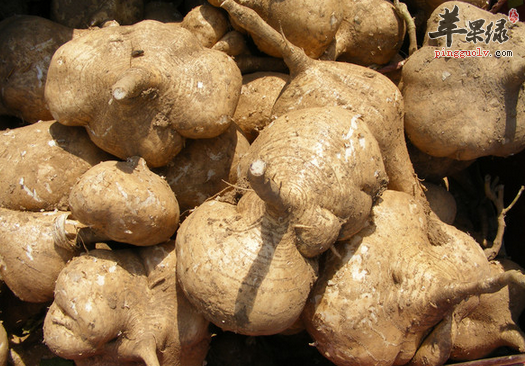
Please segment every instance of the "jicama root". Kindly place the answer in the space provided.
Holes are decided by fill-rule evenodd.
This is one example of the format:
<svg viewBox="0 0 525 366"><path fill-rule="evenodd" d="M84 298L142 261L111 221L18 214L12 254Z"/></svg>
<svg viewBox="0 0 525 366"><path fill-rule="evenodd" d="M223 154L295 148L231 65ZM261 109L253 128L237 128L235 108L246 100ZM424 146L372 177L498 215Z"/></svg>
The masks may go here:
<svg viewBox="0 0 525 366"><path fill-rule="evenodd" d="M288 75L283 73L271 72L256 72L243 75L243 84L238 104L233 119L246 135L249 141L252 142L258 136L259 132L271 122L271 110L281 91L288 79Z"/></svg>
<svg viewBox="0 0 525 366"><path fill-rule="evenodd" d="M74 220L69 220L70 213L61 211L51 212L29 212L0 209L0 236L1 240L0 251L0 275L13 293L23 301L32 302L46 302L52 300L55 283L59 273L70 259L91 247L93 243L103 238L97 236L88 228Z"/></svg>
<svg viewBox="0 0 525 366"><path fill-rule="evenodd" d="M480 42L466 42L466 34L454 34L451 44L447 46L447 37L430 38L427 34L422 48L409 57L403 68L401 89L405 100L405 126L408 138L422 152L437 157L446 157L459 160L471 160L485 156L508 156L525 149L525 100L523 90L525 63L521 57L497 57L497 52L511 50L516 54L524 54L525 33L523 27L519 25L504 29L509 39L501 44L489 38L489 43L483 45L483 52L490 52L493 57L465 57L467 52L481 53ZM441 17L447 11L458 12L458 24L464 24L468 21L484 19L486 25L495 24L501 19L501 15L496 15L464 2L447 2L436 9L428 22L428 32L432 33L437 31ZM443 57L448 53L458 57ZM485 34L482 39L488 39Z"/></svg>
<svg viewBox="0 0 525 366"><path fill-rule="evenodd" d="M397 13L395 8L391 2L386 0L362 1L353 1L343 2L343 13L344 17L332 42L320 59L335 60L354 63L366 66L387 64L400 51L405 35L405 25L403 20Z"/></svg>
<svg viewBox="0 0 525 366"><path fill-rule="evenodd" d="M169 366L173 365L202 366L210 339L207 321L188 303L178 285L175 274L176 258L172 241L162 245L141 248L137 250L93 250L89 254L74 258L60 274L57 280L54 301L47 314L44 323L44 341L53 352L61 357L74 360L77 366L106 365L134 365L139 363L149 366Z"/></svg>
<svg viewBox="0 0 525 366"><path fill-rule="evenodd" d="M322 55L333 39L343 19L343 4L337 0L310 0L301 2L300 8L294 3L283 1L269 0L261 1L243 0L238 3L253 10L276 31L281 31L293 44L302 49L309 57L316 58ZM263 52L274 57L281 57L280 49L260 34L247 29L234 17L232 21L232 25L242 27L250 34L258 48ZM209 2L215 6L224 6L224 0L213 0Z"/></svg>
<svg viewBox="0 0 525 366"><path fill-rule="evenodd" d="M481 359L487 356L493 351L501 347L507 347L523 353L525 352L525 335L518 325L518 320L525 306L525 297L522 287L511 284L495 293L481 295L479 305L465 318L458 324L449 359L456 360L468 360ZM490 262L492 274L497 275L512 270L524 270L508 259L501 259Z"/></svg>
<svg viewBox="0 0 525 366"><path fill-rule="evenodd" d="M44 91L49 64L54 53L61 45L71 40L78 31L41 17L24 15L10 17L0 22L0 53L10 57L4 57L0 66L0 87L2 91L0 99L0 114L12 115L22 119L27 122L32 123L42 120L49 120L53 119L44 98Z"/></svg>
<svg viewBox="0 0 525 366"><path fill-rule="evenodd" d="M231 0L225 0L221 6L228 11L232 19L252 34L256 34L270 43L279 50L290 70L290 79L273 107L272 115L281 116L290 111L305 108L329 106L337 106L347 109L361 118L372 132L380 147L389 180L389 188L403 191L423 198L423 193L415 175L407 150L404 136L403 115L403 98L398 88L384 75L365 67L342 62L314 60L308 57L302 50L286 40L282 35L263 21L254 11Z"/></svg>
<svg viewBox="0 0 525 366"><path fill-rule="evenodd" d="M337 107L303 109L285 114L266 127L252 144L240 163L241 178L247 179L251 188L266 202L268 206L289 221L289 225L295 229L297 247L302 254L308 257L314 257L326 250L337 240L348 238L362 228L369 216L372 204L385 187L387 179L378 145L368 128L359 115ZM259 163L260 171L253 170Z"/></svg>
<svg viewBox="0 0 525 366"><path fill-rule="evenodd" d="M244 195L236 206L231 204L213 200L205 202L193 211L185 220L177 232L176 247L178 260L177 267L177 277L188 299L206 318L222 329L248 335L266 335L279 333L293 324L301 313L308 295L317 275L317 262L313 259L306 259L300 254L295 246L293 228L277 215L269 213L264 202L253 191Z"/></svg>
<svg viewBox="0 0 525 366"><path fill-rule="evenodd" d="M57 50L52 59L48 72L45 94L50 110L57 121L66 125L80 125L86 127L92 140L101 148L122 159L134 156L142 156L152 168L166 165L183 148L183 136L189 138L213 138L226 131L230 123L238 100L242 82L241 73L233 60L224 53L203 47L191 32L177 25L147 20L130 26L108 27L96 30L65 44Z"/></svg>
<svg viewBox="0 0 525 366"><path fill-rule="evenodd" d="M178 227L180 214L177 200L172 190L165 180L149 170L143 158L133 157L124 162L112 161L106 161L94 166L82 175L71 191L69 202L70 209L74 218L99 233L112 240L140 246L147 246L162 243L170 239Z"/></svg>
<svg viewBox="0 0 525 366"><path fill-rule="evenodd" d="M239 129L236 124L232 123L228 130L219 136L211 139L186 140L186 146L167 166L157 169L156 173L165 177L167 182L175 194L181 212L195 208L211 197L217 194L227 187L237 182L237 168L240 157L245 154L249 147L249 143Z"/></svg>
<svg viewBox="0 0 525 366"><path fill-rule="evenodd" d="M84 128L78 127L66 127L55 121L45 121L17 128L0 133L0 207L18 210L39 211L68 210L68 200L71 189L81 175L93 166L103 161L113 157L97 147L90 139Z"/></svg>
<svg viewBox="0 0 525 366"><path fill-rule="evenodd" d="M480 246L468 235L435 219L427 219L422 205L405 193L386 190L380 203L374 207L371 225L337 248L341 257L330 256L305 308L303 319L308 330L316 341L316 345L327 358L340 365L382 365L405 364L410 361L414 365L439 365L444 363L450 356L458 323L474 311L480 302L479 295L494 293L515 282L521 289L525 284L525 275L515 270L494 274Z"/></svg>
<svg viewBox="0 0 525 366"><path fill-rule="evenodd" d="M386 185L386 176L377 144L366 127L357 117L340 107L306 109L292 112L279 118L261 132L239 164L242 183L245 178L252 190L248 190L236 205L217 201L209 201L196 208L181 225L176 240L179 260L177 270L180 282L190 301L212 322L223 329L249 335L263 335L279 333L291 327L297 320L316 276L316 260L304 257L314 257L330 248L339 237L343 238L360 229L368 217L373 200Z"/></svg>

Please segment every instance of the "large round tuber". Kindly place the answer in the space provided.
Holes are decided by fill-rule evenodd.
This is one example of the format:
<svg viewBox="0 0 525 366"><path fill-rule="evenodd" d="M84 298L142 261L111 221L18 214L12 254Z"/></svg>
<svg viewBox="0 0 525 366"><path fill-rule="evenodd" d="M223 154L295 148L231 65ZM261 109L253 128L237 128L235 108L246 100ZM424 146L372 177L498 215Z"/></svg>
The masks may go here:
<svg viewBox="0 0 525 366"><path fill-rule="evenodd" d="M124 162L114 161L103 162L93 167L83 174L71 191L69 203L72 214L76 219L96 231L115 241L141 246L155 245L167 241L176 231L179 221L179 207L175 195L165 180L149 170L143 158L133 157Z"/></svg>

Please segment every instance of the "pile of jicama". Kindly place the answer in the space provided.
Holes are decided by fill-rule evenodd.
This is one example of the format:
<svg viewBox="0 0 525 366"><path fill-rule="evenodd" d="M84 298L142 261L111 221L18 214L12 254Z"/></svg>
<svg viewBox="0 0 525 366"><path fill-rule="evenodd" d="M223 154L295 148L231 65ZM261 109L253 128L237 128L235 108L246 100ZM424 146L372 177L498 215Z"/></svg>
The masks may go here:
<svg viewBox="0 0 525 366"><path fill-rule="evenodd" d="M520 198L525 182L525 30L516 10L478 1L307 0L300 2L268 0L77 1L49 0L38 3L6 1L0 12L0 365L155 366L283 365L296 364L375 366L405 365L438 366L453 362L525 354L525 337L520 319L525 303L525 265L520 250L525 209Z"/></svg>

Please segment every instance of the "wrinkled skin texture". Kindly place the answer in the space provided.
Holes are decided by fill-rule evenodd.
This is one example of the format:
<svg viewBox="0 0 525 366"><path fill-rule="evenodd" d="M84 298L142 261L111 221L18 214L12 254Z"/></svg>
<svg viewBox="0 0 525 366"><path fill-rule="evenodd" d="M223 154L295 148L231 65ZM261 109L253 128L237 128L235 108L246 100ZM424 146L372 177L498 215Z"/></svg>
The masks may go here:
<svg viewBox="0 0 525 366"><path fill-rule="evenodd" d="M176 195L181 212L195 208L211 197L229 186L237 182L237 168L240 157L245 154L249 147L249 143L236 125L232 124L226 132L217 137L211 139L187 140L185 148L165 167L160 169L156 172L164 177Z"/></svg>
<svg viewBox="0 0 525 366"><path fill-rule="evenodd" d="M208 323L186 300L177 284L175 273L176 260L173 241L164 245L142 248L137 251L124 250L116 251L98 249L71 261L58 278L54 301L47 314L44 323L44 341L51 350L61 357L74 360L77 366L105 365L112 366L128 366L140 364L151 366L183 365L192 366L202 365L209 343Z"/></svg>
<svg viewBox="0 0 525 366"><path fill-rule="evenodd" d="M305 308L303 319L307 329L316 341L319 349L324 355L338 365L401 365L409 362L413 365L441 365L450 357L458 323L472 312L480 302L479 295L485 292L496 292L509 283L509 279L499 274L495 275L480 246L468 235L425 214L422 205L405 193L386 190L380 202L373 209L373 220L367 228L337 248L341 257L330 256ZM518 275L523 286L523 275L510 271L509 276Z"/></svg>
<svg viewBox="0 0 525 366"><path fill-rule="evenodd" d="M387 180L382 158L377 142L359 115L337 107L307 108L285 114L264 129L252 144L246 155L241 159L240 168L241 179L249 179L248 172L252 163L258 160L265 162L267 167L264 177L272 180L279 189L279 203L286 212L291 226L295 228L296 244L303 255L313 257L327 249L337 240L346 239L361 229L367 220L374 200L386 186ZM260 189L251 184L252 188L270 205L277 205L263 195Z"/></svg>
<svg viewBox="0 0 525 366"><path fill-rule="evenodd" d="M54 118L62 124L85 126L96 145L122 159L134 156L142 156L152 168L166 165L183 148L183 137L194 138L210 138L218 136L228 128L238 100L242 82L241 74L235 62L222 52L204 48L192 33L176 24L164 24L150 19L130 26L116 26L99 29L69 42L58 49L51 60L45 92L45 97Z"/></svg>
<svg viewBox="0 0 525 366"><path fill-rule="evenodd" d="M244 195L237 205L216 201L207 201L193 211L181 225L177 233L176 246L178 260L177 273L181 286L189 300L209 320L223 329L246 335L266 335L278 333L286 329L296 321L302 310L309 292L316 278L316 261L306 259L297 251L293 239L293 230L288 224L287 220L271 214L266 210L265 203L255 193L251 192Z"/></svg>
<svg viewBox="0 0 525 366"><path fill-rule="evenodd" d="M437 157L444 157L460 160L470 160L489 155L506 156L517 153L525 147L525 97L523 84L525 80L525 60L522 56L525 52L525 27L519 22L510 29L506 29L509 40L503 43L492 41L486 44L467 42L464 34L455 34L450 48L446 47L446 37L431 39L427 33L423 46L409 57L403 68L401 88L405 102L405 127L408 138L422 152ZM435 32L441 19L439 15L458 6L458 24L484 18L486 26L491 22L495 23L502 18L502 14L494 14L463 2L447 2L434 11L428 22L428 32ZM463 58L445 57L435 58L435 52L465 50L476 51L478 47L491 52L492 57L467 57ZM513 50L514 57L495 57L496 50Z"/></svg>
<svg viewBox="0 0 525 366"><path fill-rule="evenodd" d="M47 72L52 56L57 49L73 37L73 29L60 25L42 17L24 15L10 17L0 22L0 54L10 56L3 57L0 66L0 114L7 114L16 116L27 122L32 123L42 120L51 120L52 116L45 102L44 94Z"/></svg>
<svg viewBox="0 0 525 366"><path fill-rule="evenodd" d="M58 217L68 213L59 211L55 212L29 212L0 209L0 276L15 295L23 301L44 303L53 299L53 292L58 275L70 259L79 254L83 249L71 247L60 246L56 239L55 232L55 221Z"/></svg>
<svg viewBox="0 0 525 366"><path fill-rule="evenodd" d="M469 316L463 319L458 325L450 356L454 360L465 360L482 359L500 347L508 347L521 353L525 352L525 335L518 325L518 320L525 306L525 298L523 289L518 286L512 284L493 294L484 294L480 296L480 303ZM514 269L524 270L515 263L507 259L491 261L491 271L495 274Z"/></svg>
<svg viewBox="0 0 525 366"><path fill-rule="evenodd" d="M290 78L273 107L272 116L278 117L290 111L314 107L337 106L347 109L356 115L360 115L376 139L380 147L389 181L389 188L406 192L413 195L422 196L422 192L416 178L408 153L405 141L403 121L404 107L403 98L398 88L385 76L369 68L344 62L314 60L310 58L299 48L295 46L267 24L255 13L248 8L240 6L232 0L225 0L221 6L229 12L230 17L252 34L256 34L272 43L280 52L290 70Z"/></svg>
<svg viewBox="0 0 525 366"><path fill-rule="evenodd" d="M102 25L106 21L116 20L120 25L129 25L142 20L144 11L144 0L77 0L73 2L66 0L51 0L51 18L58 23L65 25L72 28L85 28Z"/></svg>
<svg viewBox="0 0 525 366"><path fill-rule="evenodd" d="M36 211L68 210L68 200L71 189L81 175L93 166L103 161L113 157L97 147L90 139L84 128L78 127L70 127L64 126L55 121L46 121L6 131L0 132L0 207L18 210Z"/></svg>
<svg viewBox="0 0 525 366"><path fill-rule="evenodd" d="M71 191L69 198L69 205L73 216L79 221L112 240L140 246L146 246L158 244L168 240L175 232L178 226L180 213L178 203L175 195L165 180L150 170L143 159L135 157L125 162L107 161L94 166L82 175Z"/></svg>

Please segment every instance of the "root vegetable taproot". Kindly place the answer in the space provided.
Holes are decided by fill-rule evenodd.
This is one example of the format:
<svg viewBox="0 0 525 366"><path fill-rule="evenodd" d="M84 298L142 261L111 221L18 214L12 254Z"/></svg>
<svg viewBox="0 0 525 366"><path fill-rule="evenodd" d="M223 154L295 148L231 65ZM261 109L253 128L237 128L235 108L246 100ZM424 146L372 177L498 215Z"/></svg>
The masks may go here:
<svg viewBox="0 0 525 366"><path fill-rule="evenodd" d="M298 9L295 3L272 0L259 1L243 0L237 3L252 9L272 27L276 30L281 32L296 46L303 49L308 56L315 58L320 57L332 41L343 18L342 3L336 0L329 0L315 1L309 0L301 2L301 9ZM282 57L279 48L257 33L246 29L253 39L258 48L263 52L274 57ZM215 6L222 6L224 0L213 0L209 2ZM233 20L232 25L240 25Z"/></svg>
<svg viewBox="0 0 525 366"><path fill-rule="evenodd" d="M290 112L278 118L257 137L246 154L242 158L239 166L241 177L240 181L247 180L251 188L266 202L268 209L285 218L294 229L296 245L301 253L308 257L314 257L326 250L337 240L348 238L360 230L367 221L373 202L386 186L388 180L384 168L382 157L376 140L358 115L338 107L308 108ZM260 165L260 171L254 169Z"/></svg>
<svg viewBox="0 0 525 366"><path fill-rule="evenodd" d="M252 34L256 34L278 48L290 70L290 80L273 106L272 115L280 116L290 111L304 108L328 106L337 106L347 109L356 115L360 115L374 135L380 146L389 180L389 188L421 196L424 195L418 183L407 151L404 134L403 117L404 110L402 93L387 77L366 67L343 62L314 60L306 55L302 50L286 40L281 34L264 22L256 12L231 0L224 0L221 5L235 22L246 29Z"/></svg>
<svg viewBox="0 0 525 366"><path fill-rule="evenodd" d="M164 177L176 196L181 212L195 208L211 197L217 194L229 186L237 182L237 168L240 157L246 153L249 147L249 143L236 124L232 124L226 132L212 139L186 140L186 146L167 166L157 169L156 173Z"/></svg>
<svg viewBox="0 0 525 366"><path fill-rule="evenodd" d="M0 137L0 207L18 210L39 211L68 210L68 200L71 189L81 175L93 166L103 161L114 158L93 144L85 130L80 127L70 127L64 126L55 121L43 121L37 123L1 132Z"/></svg>
<svg viewBox="0 0 525 366"><path fill-rule="evenodd" d="M170 365L199 366L204 362L210 339L207 321L188 303L178 285L175 273L176 259L173 242L133 250L127 249L114 251L99 249L90 252L71 261L58 276L54 300L44 320L44 341L53 352L63 358L74 360L76 365L82 366L101 365L129 365L166 366Z"/></svg>
<svg viewBox="0 0 525 366"><path fill-rule="evenodd" d="M0 236L1 240L0 251L0 273L2 278L13 293L22 300L28 302L46 302L52 300L55 283L59 273L70 259L84 251L84 246L88 246L102 238L95 235L90 229L75 221L69 219L70 213L61 211L45 212L38 212L16 211L1 208L0 213Z"/></svg>
<svg viewBox="0 0 525 366"><path fill-rule="evenodd" d="M92 140L101 148L122 159L134 156L142 156L151 167L165 166L182 148L184 138L210 138L218 136L228 128L238 100L242 82L241 74L235 62L224 53L202 47L196 38L187 30L177 25L147 20L133 25L102 28L66 43L55 52L49 68L45 96L51 111L56 120L65 125L80 125L86 127Z"/></svg>
<svg viewBox="0 0 525 366"><path fill-rule="evenodd" d="M405 126L407 135L411 142L424 153L437 157L446 157L459 160L471 160L485 156L508 156L522 150L525 146L525 100L523 90L525 63L522 57L496 57L497 53L511 49L517 55L524 54L525 28L520 24L513 25L500 15L494 14L467 3L450 1L443 4L434 11L428 22L426 35L423 47L409 57L403 68L401 89L405 100ZM509 40L499 43L494 38L498 33L491 33L491 37L483 36L481 40L489 42L483 47L483 52L489 52L494 57L464 57L481 52L479 42L469 41L466 28L464 34L454 34L449 45L446 37L431 38L430 35L437 31L443 14L448 12L453 15L457 13L457 24L465 24L469 21L484 19L486 26L500 22L505 27L502 31ZM457 55L457 57L442 57L448 55Z"/></svg>
<svg viewBox="0 0 525 366"><path fill-rule="evenodd" d="M178 226L180 213L178 203L175 195L166 181L148 168L144 159L133 157L124 162L118 161L107 161L96 165L83 174L71 190L69 198L69 206L74 218L111 240L141 246L155 245L167 241L174 234Z"/></svg>
<svg viewBox="0 0 525 366"><path fill-rule="evenodd" d="M441 365L450 357L458 322L470 315L480 303L480 295L496 293L509 284L516 284L522 289L525 277L520 271L510 270L495 274L481 247L468 235L424 213L423 206L411 196L402 192L386 191L381 200L373 209L373 220L370 225L346 243L337 248L340 257L330 256L306 306L303 318L307 329L314 338L319 349L324 355L338 365L389 365L400 364L423 365Z"/></svg>

